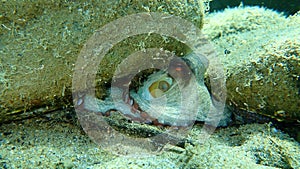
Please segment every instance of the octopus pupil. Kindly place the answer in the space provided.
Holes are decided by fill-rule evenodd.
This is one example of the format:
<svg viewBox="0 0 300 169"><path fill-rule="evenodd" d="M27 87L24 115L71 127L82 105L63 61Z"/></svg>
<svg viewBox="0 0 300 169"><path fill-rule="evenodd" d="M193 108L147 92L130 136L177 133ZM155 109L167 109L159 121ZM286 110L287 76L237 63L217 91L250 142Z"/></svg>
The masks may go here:
<svg viewBox="0 0 300 169"><path fill-rule="evenodd" d="M169 89L170 85L165 81L160 81L159 84L159 89L163 91L164 92L165 92Z"/></svg>

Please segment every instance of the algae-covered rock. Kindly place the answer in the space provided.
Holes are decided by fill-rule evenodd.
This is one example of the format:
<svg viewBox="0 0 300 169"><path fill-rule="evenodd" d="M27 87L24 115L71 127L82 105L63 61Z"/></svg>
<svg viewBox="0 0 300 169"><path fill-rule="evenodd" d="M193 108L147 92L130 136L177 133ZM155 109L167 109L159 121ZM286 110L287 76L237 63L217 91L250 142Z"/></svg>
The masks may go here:
<svg viewBox="0 0 300 169"><path fill-rule="evenodd" d="M204 31L215 45L219 57L227 71L226 77L227 89L227 103L237 109L244 110L268 116L278 120L283 120L289 122L295 122L300 119L300 84L300 31L299 27L300 23L300 15L291 16L287 18L277 12L256 7L239 7L241 8L227 9L221 13L216 13L211 15L207 18L208 24L204 26Z"/></svg>
<svg viewBox="0 0 300 169"><path fill-rule="evenodd" d="M41 0L36 2L26 1L2 1L0 9L0 51L1 55L0 62L0 122L19 119L44 112L50 112L63 107L71 106L71 81L76 60L80 50L90 36L102 26L114 20L130 14L141 12L159 12L177 15L194 23L197 27L202 28L203 11L202 6L202 1L191 1L187 3L181 0L160 2L156 1L94 1L87 3ZM299 27L299 15L286 17L276 12L255 7L247 7L228 10L208 16L204 31L208 38L212 40L227 71L228 104L236 108L254 112L272 117L281 120L294 121L299 119L300 98L299 93ZM110 81L116 65L125 57L133 51L154 47L161 47L170 51L174 51L180 57L187 53L187 47L171 38L159 36L155 34L150 36L144 34L129 38L115 45L103 61L101 70L98 74L97 84L99 88L96 92L99 97L106 95L107 85Z"/></svg>
<svg viewBox="0 0 300 169"><path fill-rule="evenodd" d="M130 14L142 12L158 12L175 15L179 16L195 24L197 27L202 28L203 10L202 5L202 1L191 1L189 2L181 0L168 1L124 0L117 1L105 0L100 0L87 2L63 1L45 1L47 0L31 1L1 1L0 10L0 51L1 55L0 60L0 122L19 119L31 116L45 112L50 112L71 105L71 82L75 63L80 50L90 36L101 27L114 20ZM110 63L123 57L134 50L155 45L161 47L165 47L172 51L183 48L171 42L166 43L167 39L160 36L150 36L142 35L124 41L115 46L104 63L108 68L103 70L103 74L99 74L103 82L109 81L111 77L105 73L111 73ZM150 38L152 43L143 43L146 38ZM99 86L104 85L101 82Z"/></svg>

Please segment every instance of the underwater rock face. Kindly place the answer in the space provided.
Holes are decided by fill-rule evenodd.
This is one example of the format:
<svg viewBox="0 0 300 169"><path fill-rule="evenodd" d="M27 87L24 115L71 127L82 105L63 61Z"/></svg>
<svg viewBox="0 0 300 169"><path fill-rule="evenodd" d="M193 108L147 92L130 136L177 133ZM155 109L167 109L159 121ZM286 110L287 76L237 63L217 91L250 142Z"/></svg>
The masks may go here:
<svg viewBox="0 0 300 169"><path fill-rule="evenodd" d="M73 2L66 4L62 2L54 3L39 3L15 1L4 1L0 9L2 13L0 19L4 26L1 30L0 87L0 122L20 119L56 110L71 105L71 79L75 61L82 46L95 30L112 21L128 14L151 11L156 12L171 13L182 17L192 22L202 29L203 9L202 4L196 1L188 2L179 0L161 3L157 2L150 3L145 1L124 1L121 5L116 1L107 1L84 3ZM299 30L298 26L300 21L299 16L291 16L287 18L275 12L259 8L249 7L228 10L207 18L208 23L204 26L204 32L213 42L223 63L228 71L227 76L228 97L227 103L237 108L263 114L281 120L294 121L299 119ZM160 46L171 51L175 51L178 56L182 56L188 53L186 48L170 39L163 37L143 35L132 38L117 45L108 55L108 59L102 64L106 66L99 74L103 80L96 82L99 86L99 92L97 96L101 98L107 89L107 84L112 75L111 69L115 66L109 61L115 61L133 51L151 47ZM5 10L9 8L20 12L15 14ZM61 36L56 35L58 31Z"/></svg>
<svg viewBox="0 0 300 169"><path fill-rule="evenodd" d="M300 15L291 16L287 18L273 11L255 7L240 7L242 8L228 9L221 13L215 13L211 15L207 19L209 23L204 27L204 31L216 46L219 57L227 71L226 77L227 89L227 103L237 110L243 110L270 117L279 121L292 122L298 123L300 118L300 88L299 84L300 70ZM219 18L223 18L220 22Z"/></svg>
<svg viewBox="0 0 300 169"><path fill-rule="evenodd" d="M157 12L179 16L195 24L198 28L202 28L203 10L203 6L202 1L193 1L187 2L183 0L161 1L133 0L125 0L119 1L103 0L87 2L71 2L55 1L51 2L44 0L39 0L38 2L24 1L5 1L1 2L0 13L0 21L2 26L0 30L0 50L1 54L0 63L0 122L15 120L34 116L72 106L71 86L73 73L76 60L80 50L88 38L98 29L110 22L128 15L143 12ZM100 74L103 78L99 85L105 85L109 78L110 71L112 66L110 61L115 61L127 54L141 48L149 46L168 46L172 49L177 49L182 47L160 37L152 37L150 43L145 43L147 36L141 36L124 42L111 51L116 54L104 63L107 69L102 69L104 73Z"/></svg>

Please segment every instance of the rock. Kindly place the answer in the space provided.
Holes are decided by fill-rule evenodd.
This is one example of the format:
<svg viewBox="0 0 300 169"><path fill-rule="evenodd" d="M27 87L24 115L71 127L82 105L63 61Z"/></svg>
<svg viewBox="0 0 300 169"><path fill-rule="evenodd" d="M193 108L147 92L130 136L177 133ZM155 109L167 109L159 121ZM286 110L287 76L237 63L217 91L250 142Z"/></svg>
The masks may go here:
<svg viewBox="0 0 300 169"><path fill-rule="evenodd" d="M188 2L181 0L176 0L163 2L159 1L133 0L113 1L107 0L103 1L83 2L51 2L44 0L40 0L35 2L11 1L5 1L1 2L0 13L0 21L2 26L0 30L0 51L1 55L0 62L0 122L10 121L29 117L67 107L72 106L71 84L74 66L80 50L90 36L97 30L106 24L112 21L127 15L142 12L158 12L180 16L185 19L194 23L197 27L202 28L203 8L201 1L192 1ZM169 43L162 41L162 36L151 36L151 43L143 43L148 36L142 35L124 41L116 46L108 56L109 59L103 64L108 68L99 73L103 81L98 85L104 89L107 81L111 78L111 63L125 56L134 50L155 45L159 46L163 44L174 50L181 47L173 43L171 39Z"/></svg>
<svg viewBox="0 0 300 169"><path fill-rule="evenodd" d="M297 122L300 118L300 49L300 31L299 27L300 21L300 15L286 17L274 11L256 7L239 7L241 8L227 9L221 13L210 14L207 19L209 23L204 26L203 32L211 39L215 46L219 57L227 71L226 75L227 99L228 104L238 110L244 110L273 118L279 121L292 122Z"/></svg>

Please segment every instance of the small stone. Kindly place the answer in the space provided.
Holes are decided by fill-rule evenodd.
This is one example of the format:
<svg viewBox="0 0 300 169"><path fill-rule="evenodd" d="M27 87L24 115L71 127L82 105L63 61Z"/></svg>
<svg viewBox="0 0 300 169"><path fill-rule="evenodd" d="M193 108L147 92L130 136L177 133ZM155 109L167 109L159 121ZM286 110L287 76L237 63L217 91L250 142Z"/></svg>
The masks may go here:
<svg viewBox="0 0 300 169"><path fill-rule="evenodd" d="M68 159L63 162L64 168L69 169L73 168L74 166L73 162L71 162L73 161Z"/></svg>

